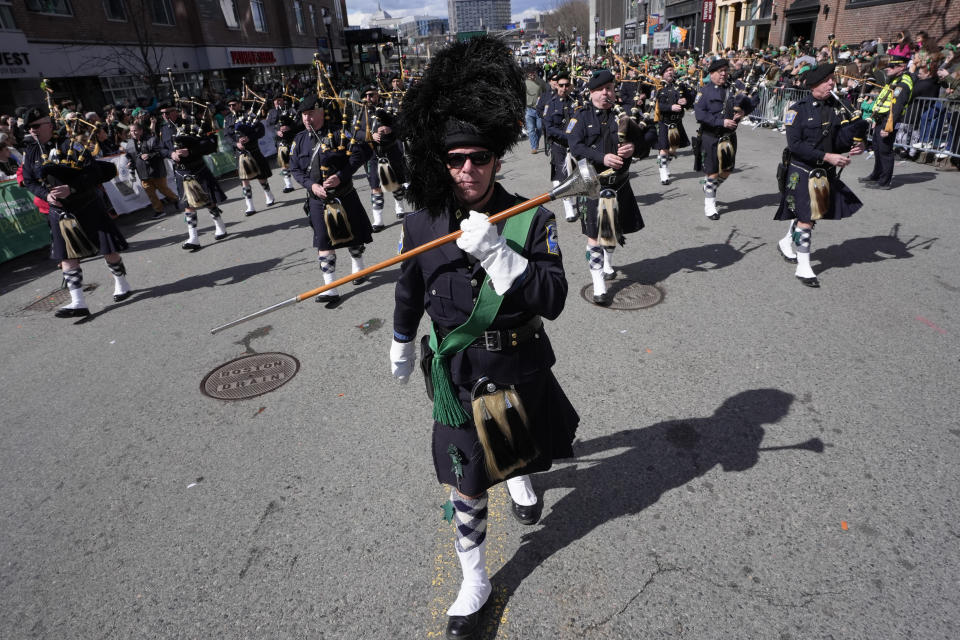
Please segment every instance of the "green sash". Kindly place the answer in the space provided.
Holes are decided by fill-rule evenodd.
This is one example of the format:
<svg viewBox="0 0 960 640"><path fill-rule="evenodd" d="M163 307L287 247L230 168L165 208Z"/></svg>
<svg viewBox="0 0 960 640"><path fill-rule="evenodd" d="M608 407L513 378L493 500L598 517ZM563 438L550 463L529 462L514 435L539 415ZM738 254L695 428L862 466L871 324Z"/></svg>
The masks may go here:
<svg viewBox="0 0 960 640"><path fill-rule="evenodd" d="M448 426L457 427L469 420L470 416L464 411L454 390L449 370L449 357L463 350L485 332L497 315L503 299L489 283L489 274L484 280L474 308L466 322L452 330L439 344L433 323L431 323L429 345L434 354L431 366L431 375L434 393L433 419ZM527 211L509 218L506 222L502 233L508 247L521 254L538 206Z"/></svg>

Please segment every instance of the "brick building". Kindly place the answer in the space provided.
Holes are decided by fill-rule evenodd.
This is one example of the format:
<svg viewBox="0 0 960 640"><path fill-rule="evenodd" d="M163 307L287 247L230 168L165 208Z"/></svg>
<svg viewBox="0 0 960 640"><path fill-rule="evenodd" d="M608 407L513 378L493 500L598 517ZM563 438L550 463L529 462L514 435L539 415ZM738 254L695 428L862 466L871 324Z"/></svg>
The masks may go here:
<svg viewBox="0 0 960 640"><path fill-rule="evenodd" d="M250 83L278 79L282 70L291 75L311 67L315 50L341 72L350 64L342 30L346 23L346 0L88 0L0 0L0 111L9 112L15 105L43 102L39 79L49 77L58 97L74 97L88 107L97 107L109 102L150 96L157 84L165 85L165 68L172 67L178 88L183 95L201 95L206 90L222 92L225 87L238 88L245 77Z"/></svg>

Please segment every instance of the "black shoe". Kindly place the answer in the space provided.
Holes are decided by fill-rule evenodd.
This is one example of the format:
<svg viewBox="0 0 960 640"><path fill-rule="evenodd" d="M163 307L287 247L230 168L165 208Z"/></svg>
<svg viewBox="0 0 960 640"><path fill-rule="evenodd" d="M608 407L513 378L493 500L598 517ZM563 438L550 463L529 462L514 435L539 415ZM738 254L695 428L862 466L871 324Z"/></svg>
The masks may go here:
<svg viewBox="0 0 960 640"><path fill-rule="evenodd" d="M579 216L573 216L575 217L570 217L566 218L566 221L571 223L579 220Z"/></svg>
<svg viewBox="0 0 960 640"><path fill-rule="evenodd" d="M865 184L866 184L877 181L875 180L877 179L871 176L867 176L863 177L857 178L858 182Z"/></svg>
<svg viewBox="0 0 960 640"><path fill-rule="evenodd" d="M81 318L90 316L91 314L90 310L86 307L80 308L68 308L64 307L56 310L54 314L56 318Z"/></svg>
<svg viewBox="0 0 960 640"><path fill-rule="evenodd" d="M121 302L127 299L132 295L133 291L132 290L124 293L118 294L114 294L113 297L114 302Z"/></svg>
<svg viewBox="0 0 960 640"><path fill-rule="evenodd" d="M404 218L405 214L406 213L395 213L396 217L398 220L402 220Z"/></svg>
<svg viewBox="0 0 960 640"><path fill-rule="evenodd" d="M872 183L865 184L865 188L876 190L891 190L893 187L891 183L884 184Z"/></svg>
<svg viewBox="0 0 960 640"><path fill-rule="evenodd" d="M778 252L785 261L792 264L797 264L797 257L790 258L786 253L784 253L778 242L777 245Z"/></svg>
<svg viewBox="0 0 960 640"><path fill-rule="evenodd" d="M471 640L479 637L480 626L480 619L483 609L482 607L481 610L465 616L449 616L446 632L446 638L449 640Z"/></svg>
<svg viewBox="0 0 960 640"><path fill-rule="evenodd" d="M597 295L593 295L593 300L594 304L604 307L610 306L612 302L612 296L609 291L602 294Z"/></svg>
<svg viewBox="0 0 960 640"><path fill-rule="evenodd" d="M716 221L720 219L720 217L719 213L715 213L707 217L711 220Z"/></svg>
<svg viewBox="0 0 960 640"><path fill-rule="evenodd" d="M661 180L661 184L664 186L668 186L670 184L670 180L668 179L666 180Z"/></svg>
<svg viewBox="0 0 960 640"><path fill-rule="evenodd" d="M367 281L367 277L363 276L353 280L352 283L355 286L365 283Z"/></svg>
<svg viewBox="0 0 960 640"><path fill-rule="evenodd" d="M194 243L186 242L182 245L182 249L187 250L193 252L199 251L202 247L201 245Z"/></svg>
<svg viewBox="0 0 960 640"><path fill-rule="evenodd" d="M819 288L820 284L817 277L806 277L796 276L799 281L804 285L811 288Z"/></svg>
<svg viewBox="0 0 960 640"><path fill-rule="evenodd" d="M251 211L246 211L245 210L244 215L248 217L256 214L258 212L255 210L249 210Z"/></svg>
<svg viewBox="0 0 960 640"><path fill-rule="evenodd" d="M165 217L166 213L163 209L159 211L155 211L152 217L153 219L157 219Z"/></svg>
<svg viewBox="0 0 960 640"><path fill-rule="evenodd" d="M384 230L385 226L381 224L382 225L372 225L371 229L373 233L378 233Z"/></svg>
<svg viewBox="0 0 960 640"><path fill-rule="evenodd" d="M318 303L334 304L340 302L340 296L336 294L321 293L315 297L315 301Z"/></svg>
<svg viewBox="0 0 960 640"><path fill-rule="evenodd" d="M527 506L520 505L511 499L512 505L512 513L517 521L524 525L533 525L537 523L541 516L543 503L539 499L536 504Z"/></svg>
<svg viewBox="0 0 960 640"><path fill-rule="evenodd" d="M225 238L229 235L226 231L225 233L219 235L215 235L214 238L217 241L221 240Z"/></svg>
<svg viewBox="0 0 960 640"><path fill-rule="evenodd" d="M295 189L292 187L285 187L282 189L282 193L289 193L294 191Z"/></svg>
<svg viewBox="0 0 960 640"><path fill-rule="evenodd" d="M606 281L610 281L615 280L617 276L617 272L615 271L611 273L605 272L603 274L603 279Z"/></svg>

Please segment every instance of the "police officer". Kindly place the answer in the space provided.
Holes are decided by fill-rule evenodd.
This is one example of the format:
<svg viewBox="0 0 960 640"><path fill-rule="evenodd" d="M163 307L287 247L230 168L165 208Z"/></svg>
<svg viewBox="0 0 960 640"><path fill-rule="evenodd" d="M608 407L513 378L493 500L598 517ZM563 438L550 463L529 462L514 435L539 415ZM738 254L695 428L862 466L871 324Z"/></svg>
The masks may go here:
<svg viewBox="0 0 960 640"><path fill-rule="evenodd" d="M612 109L615 103L614 74L604 69L594 72L588 83L590 103L571 117L566 130L571 151L576 159L587 158L597 171L602 190L599 198L587 199L586 214L580 218L582 231L587 238L586 257L593 284L593 303L602 306L610 306L613 297L607 292L606 281L615 279L616 272L612 265L611 257L617 243L624 244L623 234L639 231L645 226L629 181L629 168L635 149L635 143L629 139L621 143L618 136L618 120ZM620 117L630 118L625 112Z"/></svg>
<svg viewBox="0 0 960 640"><path fill-rule="evenodd" d="M554 214L541 207L493 225L486 217L523 200L495 182L501 159L518 139L526 101L523 77L511 51L499 40L485 36L451 45L434 56L421 84L408 90L401 114L401 126L408 137L411 175L410 197L419 210L404 217L401 253L458 229L464 232L458 241L403 261L395 292L394 336L389 355L394 376L405 382L414 370L415 339L424 311L430 316L431 339L424 339L434 399L433 456L437 480L451 486L449 507L456 525L455 548L464 576L456 599L448 610L447 639L476 639L481 629L481 610L493 590L485 566L488 488L506 479L514 517L526 526L537 522L543 509L528 474L549 469L554 459L573 455L571 445L579 418L550 370L555 358L541 318L555 319L563 309L568 289L558 242ZM507 416L514 445L501 446L483 438L497 428L489 422Z"/></svg>
<svg viewBox="0 0 960 640"><path fill-rule="evenodd" d="M716 205L716 192L734 169L737 144L736 130L742 118L753 110L755 102L743 94L738 94L738 85L728 82L729 62L726 58L719 58L710 63L707 70L711 81L703 86L695 105L696 120L701 124L701 163L706 176L703 188L705 196L704 213L710 220L720 220Z"/></svg>
<svg viewBox="0 0 960 640"><path fill-rule="evenodd" d="M570 119L575 111L570 74L564 71L557 74L555 78L556 93L545 110L546 114L545 120L546 136L550 151L550 176L553 186L557 186L568 177L567 172L567 158L570 154L566 131ZM577 218L576 201L574 197L563 198L565 217L568 222L574 222Z"/></svg>
<svg viewBox="0 0 960 640"><path fill-rule="evenodd" d="M225 143L236 151L238 162L242 154L248 154L256 164L257 171L256 178L264 191L265 203L268 207L276 203L267 179L273 174L269 165L259 148L259 140L265 133L264 125L259 119L258 114L244 112L242 102L236 98L231 98L228 102L230 113L225 117L223 129L223 136ZM244 197L246 206L245 215L249 216L256 213L252 197L251 179L241 179L242 193Z"/></svg>
<svg viewBox="0 0 960 640"><path fill-rule="evenodd" d="M298 109L305 129L297 134L291 149L291 171L294 177L307 191L307 199L304 207L313 229L313 245L318 251L319 263L325 285L334 282L337 262L336 248L347 248L350 253L353 273L364 269L362 258L366 244L372 241L370 223L352 181L352 175L371 157L369 147L353 143L337 126L340 121L339 110L335 101L311 95L304 98ZM317 295L316 301L327 303L330 307L340 301L340 297L335 288ZM363 277L352 281L354 285L361 284Z"/></svg>
<svg viewBox="0 0 960 640"><path fill-rule="evenodd" d="M282 95L274 98L274 105L267 114L266 123L275 131L277 151L277 160L284 183L283 193L290 193L295 189L289 168L289 150L296 135L303 127L289 98Z"/></svg>
<svg viewBox="0 0 960 640"><path fill-rule="evenodd" d="M811 91L786 111L785 124L789 155L783 173L782 198L774 219L791 221L787 234L778 243L779 250L786 261L797 264L795 275L805 286L817 288L820 283L810 265L811 234L818 219L838 219L850 216L862 206L861 202L839 178L840 171L851 162L849 155L863 153L863 139L868 128L867 121L856 119L845 123L837 112L841 107L831 95L834 84L834 64L821 64L811 68L802 75L803 86Z"/></svg>
<svg viewBox="0 0 960 640"><path fill-rule="evenodd" d="M126 268L119 253L129 248L127 242L109 216L100 185L116 176L116 167L111 163L71 155L78 166L69 167L66 163L71 157L69 150L72 140L64 140L58 145L52 140L54 124L49 112L39 108L31 108L25 113L24 120L28 135L25 139L26 149L22 170L23 186L35 196L49 203L48 221L51 233L51 258L59 262L71 299L70 303L58 309L54 315L59 318L83 318L91 315L83 293L83 275L79 258L101 253L115 281L114 301L119 302L128 298L132 292L126 278ZM91 246L83 248L79 243L71 242L74 258L68 250L68 240L75 240L82 235ZM89 249L84 256L78 256L76 249ZM57 157L65 163L57 167Z"/></svg>
<svg viewBox="0 0 960 640"><path fill-rule="evenodd" d="M679 86L676 82L676 71L672 64L667 63L661 73L664 84L657 93L656 99L659 111L658 136L658 166L662 185L669 185L671 178L669 167L670 161L676 157L676 150L690 146L690 141L682 123L686 108L692 107L695 97L689 89Z"/></svg>
<svg viewBox="0 0 960 640"><path fill-rule="evenodd" d="M895 163L894 148L896 124L902 121L913 92L914 83L913 76L907 72L908 58L894 55L889 57L889 62L884 69L887 81L877 98L873 112L873 119L876 124L873 131L874 167L869 175L859 179L864 183L866 188L888 190L892 188L892 177Z"/></svg>

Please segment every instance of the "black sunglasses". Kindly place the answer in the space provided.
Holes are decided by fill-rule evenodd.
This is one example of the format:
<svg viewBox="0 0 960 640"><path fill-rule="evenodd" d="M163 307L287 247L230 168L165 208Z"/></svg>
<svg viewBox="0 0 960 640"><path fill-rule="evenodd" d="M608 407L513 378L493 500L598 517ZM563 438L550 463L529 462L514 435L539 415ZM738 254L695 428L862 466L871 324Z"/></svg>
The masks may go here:
<svg viewBox="0 0 960 640"><path fill-rule="evenodd" d="M567 87L571 86L571 83L559 83L558 81L557 86L560 87Z"/></svg>
<svg viewBox="0 0 960 640"><path fill-rule="evenodd" d="M446 163L448 167L459 169L463 167L468 158L474 166L484 166L491 162L494 156L493 152L484 150L468 153L449 153L446 157Z"/></svg>

